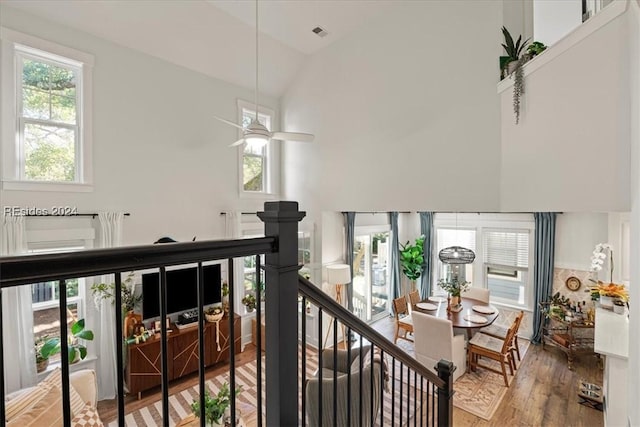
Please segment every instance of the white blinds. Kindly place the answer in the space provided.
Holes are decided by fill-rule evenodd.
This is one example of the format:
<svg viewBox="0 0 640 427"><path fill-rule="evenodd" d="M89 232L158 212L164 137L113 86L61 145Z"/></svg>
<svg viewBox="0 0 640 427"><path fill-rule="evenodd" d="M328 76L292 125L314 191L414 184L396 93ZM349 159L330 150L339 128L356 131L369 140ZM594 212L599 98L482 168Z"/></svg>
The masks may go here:
<svg viewBox="0 0 640 427"><path fill-rule="evenodd" d="M451 229L439 228L437 230L437 247L438 253L441 249L453 246L461 246L475 251L476 247L475 243L476 237L476 230Z"/></svg>
<svg viewBox="0 0 640 427"><path fill-rule="evenodd" d="M529 248L529 231L490 231L486 230L483 234L484 263L488 264L513 267L528 268Z"/></svg>

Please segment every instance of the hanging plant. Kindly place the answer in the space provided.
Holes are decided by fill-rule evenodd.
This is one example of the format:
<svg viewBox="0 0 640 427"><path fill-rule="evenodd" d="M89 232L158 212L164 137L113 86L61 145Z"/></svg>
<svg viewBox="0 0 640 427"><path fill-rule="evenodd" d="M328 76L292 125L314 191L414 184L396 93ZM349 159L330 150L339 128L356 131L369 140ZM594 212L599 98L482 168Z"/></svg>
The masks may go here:
<svg viewBox="0 0 640 427"><path fill-rule="evenodd" d="M514 80L513 91L513 109L515 117L515 124L519 123L521 100L522 94L523 96L525 90L524 83L524 74L523 65L525 61L524 58L520 58L517 62L515 70L511 76Z"/></svg>

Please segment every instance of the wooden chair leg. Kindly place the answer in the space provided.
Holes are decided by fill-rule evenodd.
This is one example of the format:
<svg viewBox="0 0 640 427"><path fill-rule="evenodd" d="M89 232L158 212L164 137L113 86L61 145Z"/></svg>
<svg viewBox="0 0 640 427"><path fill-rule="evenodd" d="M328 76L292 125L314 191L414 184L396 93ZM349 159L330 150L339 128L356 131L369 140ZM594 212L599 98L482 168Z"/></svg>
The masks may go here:
<svg viewBox="0 0 640 427"><path fill-rule="evenodd" d="M518 337L516 334L514 338L515 347L517 355L518 361L521 361L521 357L519 349Z"/></svg>
<svg viewBox="0 0 640 427"><path fill-rule="evenodd" d="M501 366L503 377L505 384L506 387L509 387L508 378L506 373L505 362L503 359L501 362Z"/></svg>
<svg viewBox="0 0 640 427"><path fill-rule="evenodd" d="M398 323L396 323L396 329L394 341L394 344L397 344L397 342L399 335L399 330L400 328Z"/></svg>
<svg viewBox="0 0 640 427"><path fill-rule="evenodd" d="M507 360L506 360L508 363L511 376L515 375L514 374L514 369L512 365L513 361L513 359L510 353L507 353L507 357L506 355Z"/></svg>

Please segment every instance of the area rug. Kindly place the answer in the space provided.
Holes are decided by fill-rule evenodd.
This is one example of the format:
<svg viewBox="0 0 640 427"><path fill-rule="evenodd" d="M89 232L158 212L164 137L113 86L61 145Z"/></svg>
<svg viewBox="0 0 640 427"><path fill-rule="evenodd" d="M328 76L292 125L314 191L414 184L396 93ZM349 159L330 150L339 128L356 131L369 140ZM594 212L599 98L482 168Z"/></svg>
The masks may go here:
<svg viewBox="0 0 640 427"><path fill-rule="evenodd" d="M503 376L479 367L475 372L466 373L459 378L454 384L454 406L479 417L485 420L490 420L494 414L509 389L505 387ZM527 340L519 339L520 354L523 361L530 344ZM501 369L499 363L491 360L483 359L481 363ZM518 372L516 369L513 376L508 375L510 385ZM518 367L521 363L516 360Z"/></svg>
<svg viewBox="0 0 640 427"><path fill-rule="evenodd" d="M384 425L392 425L396 426L413 424L412 414L415 409L420 414L420 405L424 404L422 411L424 417L430 416L430 409L438 403L431 398L420 399L422 389L426 398L428 383L421 384L418 378L416 389L416 378L396 361L395 368L389 365L389 374L396 374L393 383L389 382L388 389L383 395L383 405L382 412L384 420ZM238 402L255 408L257 404L257 381L256 362L255 360L236 368L236 386L242 386L242 391L238 397ZM198 384L193 387L170 395L169 400L170 426L174 426L191 414L190 404L198 397ZM152 404L132 412L126 411L125 420L127 427L144 426L162 426L162 401L158 400ZM229 383L229 375L226 373L207 380L206 385L210 392L216 393L225 382ZM312 377L318 366L316 350L308 350L306 361L306 378ZM263 407L262 414L265 414L264 356L262 360L263 372L262 403ZM117 426L117 421L112 421L107 426L112 427ZM299 402L301 402L302 387L299 387ZM379 416L376 424L381 425ZM299 414L300 420L302 416L301 410ZM391 399L392 393L395 398Z"/></svg>

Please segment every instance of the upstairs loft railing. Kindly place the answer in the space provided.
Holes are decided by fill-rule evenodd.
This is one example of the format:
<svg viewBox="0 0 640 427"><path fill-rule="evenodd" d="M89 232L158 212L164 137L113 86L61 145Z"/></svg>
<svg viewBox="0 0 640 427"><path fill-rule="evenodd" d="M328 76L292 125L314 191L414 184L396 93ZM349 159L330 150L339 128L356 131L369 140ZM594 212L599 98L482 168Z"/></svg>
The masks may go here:
<svg viewBox="0 0 640 427"><path fill-rule="evenodd" d="M198 335L200 344L204 342L204 303L203 262L223 259L228 261L229 303L232 308L237 297L234 293L233 257L256 256L256 278L264 269L266 298L265 353L264 361L260 350L256 350L257 426L325 425L330 416L320 411L320 420L312 420L307 415L307 406L324 407L323 396L327 396L327 385L314 402L308 401L306 388L313 376L304 370L312 357L305 340L306 322L301 322L302 340L298 340L298 294L297 235L298 223L304 216L295 202L268 202L258 215L265 223L265 237L237 240L196 242L91 250L79 252L7 257L0 257L0 285L2 289L54 280L59 280L59 311L61 320L66 318L67 295L66 289L69 279L113 274L115 279L115 317L117 372L117 424L124 427L126 416L121 302L122 273L145 269L159 269L160 318L166 318L166 267L184 264L198 263ZM382 406L373 414L374 406L366 407L362 398L358 405L359 424L363 425L362 409L367 409L371 425L401 425L411 421L415 425L451 425L452 399L450 364L441 363L438 378L322 293L310 283L303 280L299 291L304 300L318 306L319 327L322 331L324 314L333 317L334 349L338 348L336 330L339 322L358 335L360 349L369 345L387 362L387 374L391 379L390 391L382 390L379 396L392 407ZM166 322L161 322L160 354L162 425L167 427L172 421L169 414L168 332ZM71 420L68 348L68 332L64 326L60 328L63 411L64 426L71 426ZM198 345L198 384L200 405L204 408L205 384L205 345ZM5 379L4 346L0 338L0 426L5 424ZM235 390L238 379L235 373L236 349L230 344L228 374L231 391ZM231 400L231 420L236 420L237 397ZM323 353L329 349L319 348L316 354L319 367L323 365ZM257 322L258 349L261 349L262 322ZM257 318L262 319L260 296L257 292ZM231 337L238 339L232 320L229 324ZM365 370L367 362L363 353L358 366ZM331 412L335 421L337 408L334 396ZM300 375L294 375L291 366L301 366ZM265 254L265 267L260 264L260 254ZM0 315L0 337L5 329ZM266 381L262 386L263 364ZM355 400L353 391L346 399ZM362 380L356 393L363 390ZM369 362L374 365L372 350ZM202 416L200 426L206 425Z"/></svg>

